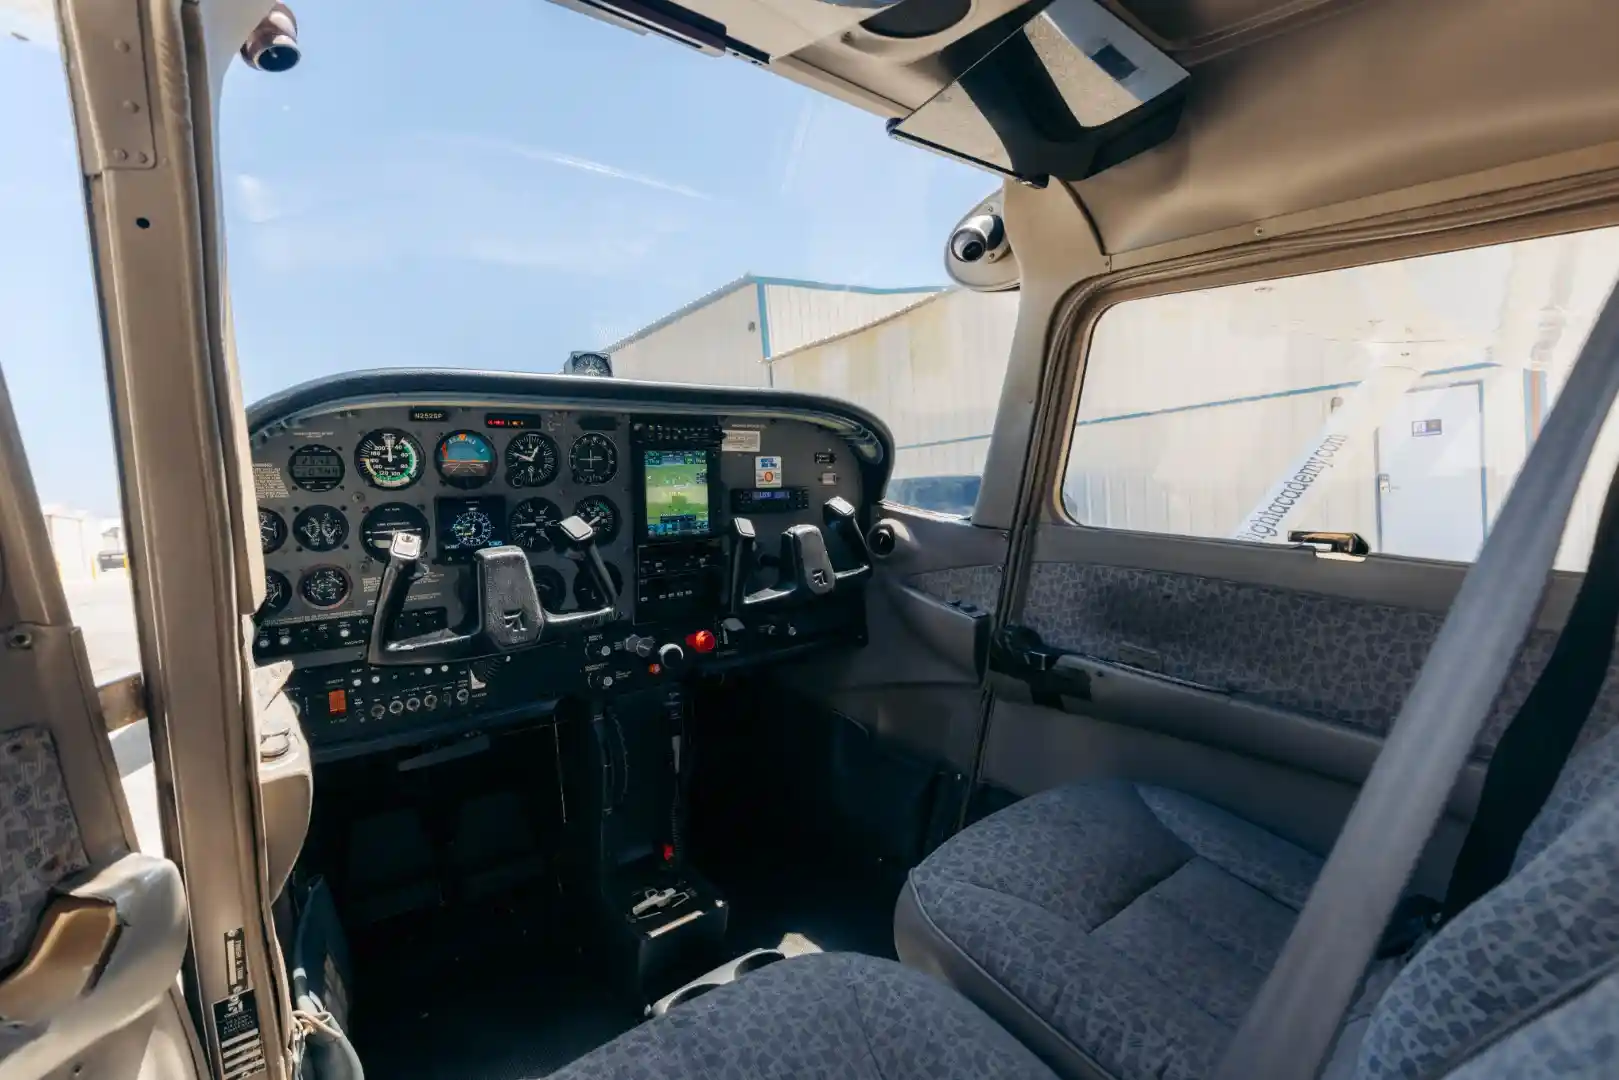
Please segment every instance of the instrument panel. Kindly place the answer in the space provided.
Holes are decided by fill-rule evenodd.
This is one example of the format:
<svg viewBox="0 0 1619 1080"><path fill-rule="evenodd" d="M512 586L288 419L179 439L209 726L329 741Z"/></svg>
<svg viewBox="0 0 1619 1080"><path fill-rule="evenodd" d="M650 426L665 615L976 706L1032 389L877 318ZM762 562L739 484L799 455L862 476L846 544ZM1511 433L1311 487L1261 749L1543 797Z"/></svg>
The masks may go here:
<svg viewBox="0 0 1619 1080"><path fill-rule="evenodd" d="M266 589L253 646L257 661L290 659L297 670L291 685L317 756L429 730L464 730L496 714L525 713L569 694L608 694L673 674L657 662L666 643L708 643L704 662L748 663L816 639L863 640L863 608L856 589L806 610L726 620L731 518L745 515L758 532L758 563L745 574L750 589L772 583L778 542L791 525L821 525L826 502L841 498L870 515L866 491L879 492L891 446L879 422L842 404L802 398L820 409L801 418L769 392L714 390L714 405L688 399L700 391L588 379L590 401L547 400L548 395L368 395L372 399L262 403L249 413ZM601 633L479 663L373 669L365 655L390 542L401 530L421 537L426 571L412 583L396 627L402 635L459 627L471 617L478 550L510 544L524 551L542 606L551 614L597 609L606 602L583 562L565 550L557 525L571 515L590 522L623 618ZM569 391L578 379L457 373L463 379L491 379ZM829 538L836 560L850 555ZM676 409L661 399L686 394Z"/></svg>

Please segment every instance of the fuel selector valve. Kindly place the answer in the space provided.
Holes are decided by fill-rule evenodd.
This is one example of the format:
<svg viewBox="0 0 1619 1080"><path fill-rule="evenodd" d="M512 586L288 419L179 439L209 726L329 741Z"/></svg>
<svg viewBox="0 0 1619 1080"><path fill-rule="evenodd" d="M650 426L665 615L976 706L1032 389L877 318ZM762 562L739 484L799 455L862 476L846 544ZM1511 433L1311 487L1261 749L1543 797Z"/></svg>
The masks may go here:
<svg viewBox="0 0 1619 1080"><path fill-rule="evenodd" d="M855 557L857 565L841 570L835 570L822 528L812 524L799 524L788 527L781 536L776 584L754 592L747 592L748 579L757 563L757 534L750 518L732 518L728 614L734 619L751 612L803 602L830 594L839 585L864 578L872 572L872 557L852 504L840 496L823 503L822 514L826 529L839 538Z"/></svg>

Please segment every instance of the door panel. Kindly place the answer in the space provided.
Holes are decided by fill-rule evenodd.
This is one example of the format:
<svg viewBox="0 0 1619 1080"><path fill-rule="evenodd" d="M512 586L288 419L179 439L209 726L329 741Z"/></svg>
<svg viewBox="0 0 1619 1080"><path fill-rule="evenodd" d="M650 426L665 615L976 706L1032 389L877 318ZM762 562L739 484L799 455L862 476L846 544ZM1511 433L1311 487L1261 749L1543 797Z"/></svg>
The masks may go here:
<svg viewBox="0 0 1619 1080"><path fill-rule="evenodd" d="M998 695L987 737L982 780L1020 795L1082 777L1121 776L1173 786L1222 805L1320 852L1328 848L1420 669L1466 566L1382 556L1359 559L1317 555L1313 550L1085 528L1046 522L1039 530L1022 600L1009 621L1027 627L1059 655L1051 688L1035 696L1028 683L998 672L990 677ZM1539 626L1509 677L1469 767L1451 795L1446 822L1424 858L1421 880L1440 888L1463 828L1472 815L1490 752L1548 658L1579 578L1561 573L1550 583ZM1619 672L1612 668L1586 739L1619 722Z"/></svg>

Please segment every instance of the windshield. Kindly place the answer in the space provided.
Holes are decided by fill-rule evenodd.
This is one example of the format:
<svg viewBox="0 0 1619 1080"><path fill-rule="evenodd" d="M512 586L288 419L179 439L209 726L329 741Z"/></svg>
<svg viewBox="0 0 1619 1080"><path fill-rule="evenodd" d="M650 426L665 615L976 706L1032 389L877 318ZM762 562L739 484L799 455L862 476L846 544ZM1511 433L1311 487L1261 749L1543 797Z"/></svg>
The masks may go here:
<svg viewBox="0 0 1619 1080"><path fill-rule="evenodd" d="M1006 347L991 343L991 393L936 397L899 416L916 394L885 387L883 372L917 364L911 349L861 350L835 361L805 351L948 297L942 250L953 225L999 184L985 172L888 138L882 119L736 59L708 56L539 0L479 6L476 19L456 5L413 6L408 18L381 4L323 5L299 12L303 59L290 71L270 75L235 63L224 85L221 152L238 360L248 401L304 380L367 367L433 366L612 375L621 378L810 390L865 404L894 426L902 474L915 479L978 473L989 436ZM959 445L973 460L939 460L939 447ZM1007 311L1016 296L983 302ZM941 495L959 511L961 492Z"/></svg>

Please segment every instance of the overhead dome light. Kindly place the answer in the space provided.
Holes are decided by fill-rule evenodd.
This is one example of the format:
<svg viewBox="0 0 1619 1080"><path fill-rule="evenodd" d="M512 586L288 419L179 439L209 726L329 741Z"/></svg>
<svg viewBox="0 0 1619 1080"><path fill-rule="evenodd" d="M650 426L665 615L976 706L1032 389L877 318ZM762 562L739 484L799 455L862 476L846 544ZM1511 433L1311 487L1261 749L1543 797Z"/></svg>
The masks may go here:
<svg viewBox="0 0 1619 1080"><path fill-rule="evenodd" d="M904 0L864 20L861 25L865 30L882 37L904 40L923 38L942 33L964 20L971 10L971 0Z"/></svg>

